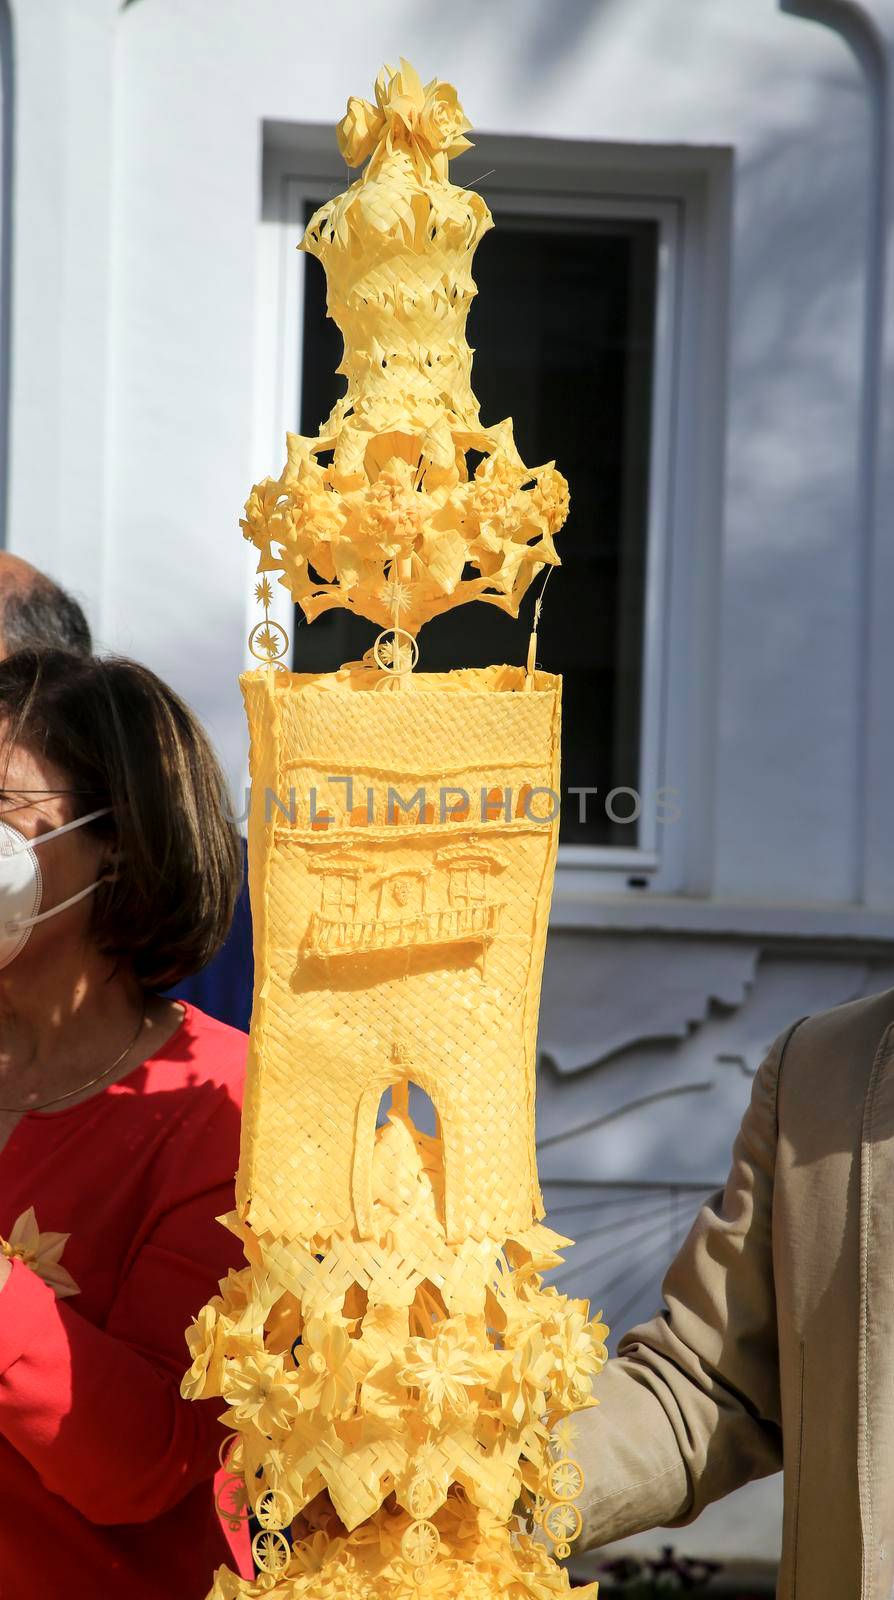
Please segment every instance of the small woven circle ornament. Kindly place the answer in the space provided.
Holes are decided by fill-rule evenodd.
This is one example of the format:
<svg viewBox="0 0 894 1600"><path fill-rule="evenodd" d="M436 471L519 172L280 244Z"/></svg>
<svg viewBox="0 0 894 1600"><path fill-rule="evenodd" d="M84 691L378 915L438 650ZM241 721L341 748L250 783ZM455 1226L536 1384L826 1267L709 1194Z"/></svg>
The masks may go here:
<svg viewBox="0 0 894 1600"><path fill-rule="evenodd" d="M407 1497L407 1508L416 1519L425 1519L431 1516L443 1498L435 1479L425 1474L420 1474L413 1478L409 1486Z"/></svg>
<svg viewBox="0 0 894 1600"><path fill-rule="evenodd" d="M577 1506L572 1503L566 1502L552 1504L545 1513L543 1519L544 1530L555 1544L569 1544L578 1537L582 1527L582 1516Z"/></svg>
<svg viewBox="0 0 894 1600"><path fill-rule="evenodd" d="M252 1540L252 1554L257 1567L266 1575L277 1576L283 1573L288 1566L291 1556L290 1545L281 1531L270 1529L262 1529Z"/></svg>
<svg viewBox="0 0 894 1600"><path fill-rule="evenodd" d="M270 619L265 619L254 626L249 635L248 644L250 652L255 659L267 664L283 660L289 650L289 637L282 625Z"/></svg>
<svg viewBox="0 0 894 1600"><path fill-rule="evenodd" d="M233 1432L226 1436L220 1446L218 1456L220 1466L224 1471L235 1472L234 1461L235 1452L242 1442L239 1433Z"/></svg>
<svg viewBox="0 0 894 1600"><path fill-rule="evenodd" d="M564 1458L555 1463L550 1469L547 1478L547 1484L551 1498L555 1501L565 1503L575 1500L584 1488L584 1473L578 1463L569 1458Z"/></svg>
<svg viewBox="0 0 894 1600"><path fill-rule="evenodd" d="M420 1568L430 1566L437 1556L441 1543L439 1531L430 1521L422 1519L411 1523L404 1532L401 1543L402 1556L412 1568Z"/></svg>
<svg viewBox="0 0 894 1600"><path fill-rule="evenodd" d="M263 1530L282 1530L290 1524L295 1514L295 1508L290 1498L282 1489L268 1489L261 1496L255 1505L255 1517Z"/></svg>
<svg viewBox="0 0 894 1600"><path fill-rule="evenodd" d="M415 637L406 630L399 628L382 631L377 637L372 648L373 659L377 667L395 677L409 675L414 669L419 659L419 648Z"/></svg>

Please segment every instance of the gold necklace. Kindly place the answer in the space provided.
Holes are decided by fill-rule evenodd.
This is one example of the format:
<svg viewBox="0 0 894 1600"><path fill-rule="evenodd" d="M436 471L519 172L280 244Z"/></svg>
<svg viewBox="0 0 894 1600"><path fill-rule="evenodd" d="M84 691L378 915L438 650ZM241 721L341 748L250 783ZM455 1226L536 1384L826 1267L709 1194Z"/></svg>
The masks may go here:
<svg viewBox="0 0 894 1600"><path fill-rule="evenodd" d="M51 1106L72 1098L104 1080L121 1064L133 1048L143 1028L146 1018L145 1006L141 1012L139 1021L136 1031L124 1049L109 1066L96 1076L72 1090L43 1102L31 1105L12 1107L0 1105L0 1114L14 1114L23 1115L32 1111L41 1111Z"/></svg>

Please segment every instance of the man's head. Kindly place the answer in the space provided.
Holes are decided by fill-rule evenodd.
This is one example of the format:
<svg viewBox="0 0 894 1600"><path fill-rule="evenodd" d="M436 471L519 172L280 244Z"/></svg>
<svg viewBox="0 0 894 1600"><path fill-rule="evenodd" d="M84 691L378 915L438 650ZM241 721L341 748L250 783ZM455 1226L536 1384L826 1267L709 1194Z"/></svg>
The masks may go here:
<svg viewBox="0 0 894 1600"><path fill-rule="evenodd" d="M25 560L8 552L0 551L0 661L21 649L63 649L84 656L92 654L91 633L85 615L76 601L60 587Z"/></svg>

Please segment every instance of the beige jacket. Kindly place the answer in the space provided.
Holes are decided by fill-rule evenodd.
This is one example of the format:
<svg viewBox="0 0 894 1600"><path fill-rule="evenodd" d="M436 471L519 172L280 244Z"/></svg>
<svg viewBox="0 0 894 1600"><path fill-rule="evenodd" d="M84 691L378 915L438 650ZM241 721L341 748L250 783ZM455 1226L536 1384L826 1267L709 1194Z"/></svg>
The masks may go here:
<svg viewBox="0 0 894 1600"><path fill-rule="evenodd" d="M778 1590L779 1600L891 1600L894 1595L894 995L894 989L799 1022L779 1038L757 1074L750 1106L738 1136L726 1189L701 1210L664 1283L665 1311L629 1334L597 1383L601 1406L581 1416L579 1451L586 1473L583 1543L594 1547L641 1529L689 1522L708 1504L748 1480L785 1468L784 1548Z"/></svg>

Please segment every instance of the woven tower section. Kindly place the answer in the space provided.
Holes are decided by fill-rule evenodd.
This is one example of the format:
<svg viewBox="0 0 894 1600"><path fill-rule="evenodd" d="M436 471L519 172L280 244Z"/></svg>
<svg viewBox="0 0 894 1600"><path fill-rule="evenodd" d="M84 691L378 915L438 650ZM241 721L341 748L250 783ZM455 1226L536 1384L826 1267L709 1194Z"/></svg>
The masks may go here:
<svg viewBox="0 0 894 1600"><path fill-rule="evenodd" d="M377 83L377 103L341 133L343 150L352 165L371 157L358 181L320 208L308 224L302 247L321 261L327 274L327 309L343 335L346 390L316 436L287 435L287 461L280 477L256 484L244 510L243 532L260 552L259 572L276 572L310 621L335 605L414 635L426 620L473 598L487 601L514 615L534 576L558 562L553 540L568 512L568 486L553 462L531 467L524 462L515 443L511 418L484 426L471 384L472 353L466 338L466 320L475 289L472 273L473 252L493 220L481 195L448 182L447 159L468 146L462 131L468 125L448 85L437 85L436 123L425 110L425 92L404 63L400 75Z"/></svg>
<svg viewBox="0 0 894 1600"><path fill-rule="evenodd" d="M193 1359L182 1388L189 1397L219 1396L229 1439L221 1510L231 1522L253 1514L256 1582L219 1570L209 1600L492 1600L539 1600L570 1592L562 1560L580 1530L583 1475L573 1456L571 1414L591 1404L607 1331L583 1303L543 1283L568 1243L544 1224L535 1153L536 1031L558 833L561 682L536 668L536 621L525 664L431 674L419 670L418 630L434 615L478 598L514 614L532 579L558 562L552 539L568 512L567 486L552 462L529 468L518 453L510 421L481 424L465 334L474 250L492 220L482 197L448 182L448 160L466 147L467 122L451 85L421 82L406 62L376 80L375 103L352 99L338 133L344 156L364 172L311 219L303 245L327 270L329 312L343 333L346 391L315 437L288 436L284 471L252 488L241 527L259 554L256 595L265 610L249 641L262 665L241 679L252 742L249 859L256 978L235 1212L225 1220L243 1242L246 1266L226 1279L187 1335ZM269 617L274 574L310 619L338 605L383 626L364 659L323 675L287 671L284 630ZM413 1085L430 1097L435 1131L416 1125Z"/></svg>
<svg viewBox="0 0 894 1600"><path fill-rule="evenodd" d="M542 1212L534 1155L535 1053L540 983L557 834L560 692L558 680L539 673L532 693L524 692L525 673L498 668L472 675L414 676L412 692L378 694L378 675L359 672L332 679L260 671L243 680L252 739L252 777L281 802L256 806L250 846L251 900L262 906L267 937L258 941L252 1054L239 1176L239 1208L256 1232L310 1240L372 1227L372 1160L379 1103L386 1089L409 1078L431 1096L445 1147L447 1240L503 1238L527 1228Z"/></svg>

